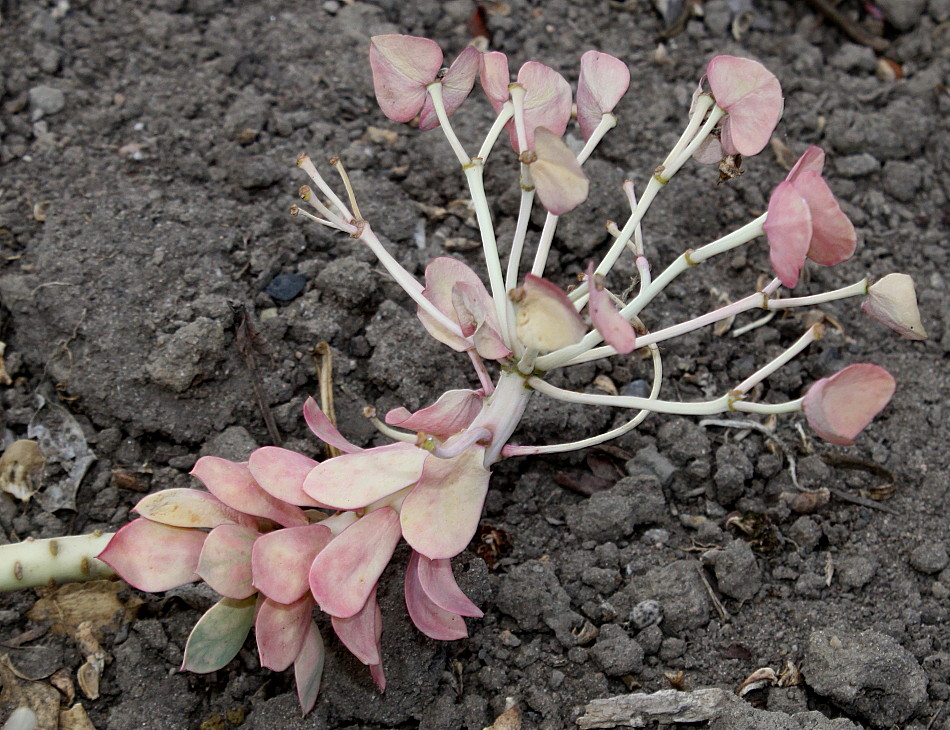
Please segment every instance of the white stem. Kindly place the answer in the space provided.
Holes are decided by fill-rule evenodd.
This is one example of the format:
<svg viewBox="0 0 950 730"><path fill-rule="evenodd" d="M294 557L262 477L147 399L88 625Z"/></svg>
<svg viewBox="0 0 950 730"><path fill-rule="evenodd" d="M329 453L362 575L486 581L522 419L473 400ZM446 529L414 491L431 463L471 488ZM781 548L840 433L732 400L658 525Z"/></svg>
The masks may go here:
<svg viewBox="0 0 950 730"><path fill-rule="evenodd" d="M411 443L415 443L418 439L418 433L396 429L390 426L378 418L375 408L368 407L364 409L364 415L377 430L384 435L396 441Z"/></svg>
<svg viewBox="0 0 950 730"><path fill-rule="evenodd" d="M611 430L595 436L572 442L539 446L526 446L514 445L506 446L503 450L503 455L507 457L511 456L534 455L556 453L578 450L603 443L618 437L632 430L641 424L650 413L650 410L641 410L633 419ZM658 395L662 380L662 361L659 350L656 346L650 346L654 369L653 385L649 396L649 400L655 400Z"/></svg>
<svg viewBox="0 0 950 730"><path fill-rule="evenodd" d="M366 244L389 273L403 289L415 302L441 325L457 336L464 337L458 324L451 320L430 301L422 295L423 287L411 274L403 268L385 248L372 230L370 225L367 221L363 226L359 239Z"/></svg>
<svg viewBox="0 0 950 730"><path fill-rule="evenodd" d="M751 375L734 389L733 393L743 395L786 364L813 342L821 338L824 328L822 324L815 324L807 330L803 336L779 356Z"/></svg>
<svg viewBox="0 0 950 730"><path fill-rule="evenodd" d="M494 385L488 372L484 362L478 353L474 348L467 351L469 355L482 387L485 396L490 396L494 390Z"/></svg>
<svg viewBox="0 0 950 730"><path fill-rule="evenodd" d="M712 98L708 94L704 94L697 100L696 105L690 118L687 126L674 147L664 160L661 166L665 168L679 155L689 142L693 139L703 120L707 111L714 103Z"/></svg>
<svg viewBox="0 0 950 730"><path fill-rule="evenodd" d="M489 467L501 457L502 450L516 428L522 417L529 398L533 391L526 386L524 378L517 372L503 371L493 395L485 400L483 409L470 425L468 429L487 428L491 434L491 444L487 450L484 459L484 466Z"/></svg>
<svg viewBox="0 0 950 730"><path fill-rule="evenodd" d="M479 151L478 156L484 165L498 137L504 129L509 120L513 117L513 106L510 102L506 102L499 113L488 133Z"/></svg>
<svg viewBox="0 0 950 730"><path fill-rule="evenodd" d="M764 415L779 414L784 413L801 411L804 398L800 398L795 400L776 404L767 404L763 403L747 402L739 400L732 403L732 410Z"/></svg>
<svg viewBox="0 0 950 730"><path fill-rule="evenodd" d="M484 427L470 428L459 435L450 443L442 444L436 447L431 453L438 458L447 459L456 457L467 449L480 441L486 441L492 438L492 432L488 429Z"/></svg>
<svg viewBox="0 0 950 730"><path fill-rule="evenodd" d="M434 81L426 87L429 94L433 102L433 107L439 120L441 128L452 149L462 166L469 164L471 158L467 154L458 139L452 127L445 109L444 102L442 96L442 85L441 81Z"/></svg>
<svg viewBox="0 0 950 730"><path fill-rule="evenodd" d="M306 172L311 179L338 210L346 222L351 221L354 217L352 213L321 176L316 168L309 155L303 154L298 157L297 162L298 166Z"/></svg>
<svg viewBox="0 0 950 730"><path fill-rule="evenodd" d="M691 403L655 400L632 396L618 396L582 393L561 389L547 383L538 377L532 376L527 381L528 386L557 400L581 404L641 409L653 412L686 415L709 415L729 411L731 398L729 394L711 401Z"/></svg>
<svg viewBox="0 0 950 730"><path fill-rule="evenodd" d="M92 534L50 539L28 539L22 542L0 546L0 590L11 590L113 577L115 573L109 566L96 558L104 549L114 534L97 532Z"/></svg>
<svg viewBox="0 0 950 730"><path fill-rule="evenodd" d="M546 216L545 221L538 244L534 261L532 266L531 273L536 276L542 276L549 256L552 243L559 219L559 216L549 212Z"/></svg>
<svg viewBox="0 0 950 730"><path fill-rule="evenodd" d="M667 183L690 158L695 151L705 140L719 121L725 116L726 111L719 106L715 106L710 113L708 118L698 133L682 151L666 166L654 175L663 184Z"/></svg>
<svg viewBox="0 0 950 730"><path fill-rule="evenodd" d="M484 257L488 273L491 292L495 306L496 314L506 346L513 350L513 342L508 341L511 306L506 293L492 219L484 187L482 159L473 159L464 169L475 211L483 246Z"/></svg>
<svg viewBox="0 0 950 730"><path fill-rule="evenodd" d="M786 309L796 307L811 306L853 296L860 296L868 293L869 278L865 278L847 287L810 296L782 299L769 299L764 308L770 310Z"/></svg>
<svg viewBox="0 0 950 730"><path fill-rule="evenodd" d="M509 87L510 98L513 105L516 134L518 145L518 152L523 152L528 149L527 140L527 133L524 115L524 99L526 95L526 90L520 84L512 83Z"/></svg>
<svg viewBox="0 0 950 730"><path fill-rule="evenodd" d="M616 126L617 119L613 114L608 112L603 114L600 121L593 131L590 138L586 142L585 146L577 156L578 162L582 165L591 155L608 131Z"/></svg>

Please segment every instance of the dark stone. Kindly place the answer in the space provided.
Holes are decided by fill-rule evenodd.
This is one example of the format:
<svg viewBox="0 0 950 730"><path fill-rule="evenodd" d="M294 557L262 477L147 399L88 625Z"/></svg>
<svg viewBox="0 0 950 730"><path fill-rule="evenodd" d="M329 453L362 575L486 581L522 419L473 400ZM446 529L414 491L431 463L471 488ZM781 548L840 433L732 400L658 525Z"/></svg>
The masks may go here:
<svg viewBox="0 0 950 730"><path fill-rule="evenodd" d="M285 303L291 301L301 294L307 282L307 278L302 274L280 274L274 278L266 288L266 293L279 303Z"/></svg>

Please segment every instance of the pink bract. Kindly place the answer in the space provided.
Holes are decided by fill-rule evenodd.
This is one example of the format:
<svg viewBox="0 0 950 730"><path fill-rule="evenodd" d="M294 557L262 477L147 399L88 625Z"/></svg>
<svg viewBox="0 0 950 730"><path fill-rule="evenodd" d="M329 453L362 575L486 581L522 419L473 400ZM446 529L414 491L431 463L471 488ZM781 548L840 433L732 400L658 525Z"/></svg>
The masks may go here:
<svg viewBox="0 0 950 730"><path fill-rule="evenodd" d="M251 453L248 462L249 471L260 486L271 495L285 502L295 505L309 507L326 507L321 503L315 500L304 492L303 487L305 478L318 462L294 451L277 447L269 446L258 449Z"/></svg>
<svg viewBox="0 0 950 730"><path fill-rule="evenodd" d="M333 538L331 530L322 523L273 531L261 536L254 543L251 554L251 565L254 586L267 597L284 604L293 603L309 592L309 571L315 557Z"/></svg>
<svg viewBox="0 0 950 730"><path fill-rule="evenodd" d="M496 113L500 111L504 104L510 97L509 87L510 81L509 68L507 57L501 52L493 51L484 53L480 57L479 79L482 87L488 97L493 108Z"/></svg>
<svg viewBox="0 0 950 730"><path fill-rule="evenodd" d="M921 340L927 339L928 335L922 323L918 306L915 287L912 278L905 274L893 273L884 277L869 288L868 295L861 308L870 316L908 339Z"/></svg>
<svg viewBox="0 0 950 730"><path fill-rule="evenodd" d="M786 181L778 185L770 198L767 219L763 226L769 243L772 268L785 287L792 288L796 286L800 272L804 265L812 235L812 223L811 216L807 203L796 190L791 182Z"/></svg>
<svg viewBox="0 0 950 730"><path fill-rule="evenodd" d="M369 55L377 101L384 114L393 121L408 122L420 112L426 99L426 86L435 80L441 67L443 56L438 44L431 40L407 35L392 34L375 36L371 39Z"/></svg>
<svg viewBox="0 0 950 730"><path fill-rule="evenodd" d="M783 102L781 87L776 77L761 64L753 60L726 55L713 57L707 67L707 78L717 104L729 113L722 124L721 143L725 154L755 155L765 147L782 114Z"/></svg>
<svg viewBox="0 0 950 730"><path fill-rule="evenodd" d="M852 445L855 438L889 402L895 390L895 380L885 369L873 364L862 363L849 366L828 378L824 378L814 383L805 395L802 406L810 426L820 437L836 445Z"/></svg>
<svg viewBox="0 0 950 730"><path fill-rule="evenodd" d="M436 640L455 640L467 637L467 628L463 619L460 615L446 610L436 605L423 589L418 576L418 554L414 552L406 571L404 591L408 613L414 624L422 633Z"/></svg>
<svg viewBox="0 0 950 730"><path fill-rule="evenodd" d="M443 104L447 115L451 116L469 95L473 87L475 78L479 70L481 52L469 45L457 57L441 80ZM427 95L422 109L419 122L419 129L425 131L437 127L440 123L436 114L431 97Z"/></svg>
<svg viewBox="0 0 950 730"><path fill-rule="evenodd" d="M436 605L449 612L463 616L482 617L483 613L459 588L453 574L450 559L432 560L414 551L410 564L414 561L416 570L421 588Z"/></svg>
<svg viewBox="0 0 950 730"><path fill-rule="evenodd" d="M588 51L581 56L576 102L578 122L585 140L589 139L604 114L610 113L629 88L630 73L626 63L608 54L595 51Z"/></svg>
<svg viewBox="0 0 950 730"><path fill-rule="evenodd" d="M531 174L539 200L549 213L560 216L571 211L586 200L589 192L589 182L577 159L560 137L544 127L538 127L534 133L534 148L537 158L530 166Z"/></svg>
<svg viewBox="0 0 950 730"><path fill-rule="evenodd" d="M309 428L320 440L344 453L353 453L363 450L344 438L319 407L312 397L306 400L303 407L304 418Z"/></svg>
<svg viewBox="0 0 950 730"><path fill-rule="evenodd" d="M377 665L381 663L381 652L380 641L382 629L382 615L376 596L376 588L374 587L362 609L352 617L346 618L331 617L331 622L335 632L342 642L359 661L366 665Z"/></svg>
<svg viewBox="0 0 950 730"><path fill-rule="evenodd" d="M222 525L215 528L207 535L202 548L196 573L214 590L223 596L234 599L244 599L256 593L256 588L252 585L251 551L255 541L260 535L256 530L238 525Z"/></svg>
<svg viewBox="0 0 950 730"><path fill-rule="evenodd" d="M310 626L313 603L313 598L308 595L291 604L282 604L267 598L259 605L255 622L255 629L261 665L276 671L282 671L292 664L303 647Z"/></svg>
<svg viewBox="0 0 950 730"><path fill-rule="evenodd" d="M572 110L572 96L570 86L562 76L546 65L529 60L520 68L516 82L526 90L524 101L524 112L527 149L534 149L535 130L539 127L544 127L558 137L564 135ZM518 143L514 120L509 123L510 142L517 153L521 151Z"/></svg>
<svg viewBox="0 0 950 730"><path fill-rule="evenodd" d="M534 348L540 352L549 352L579 342L584 335L587 328L573 304L564 292L552 282L532 274L526 274L523 286L511 293L516 305L516 332L519 339L526 347Z"/></svg>
<svg viewBox="0 0 950 730"><path fill-rule="evenodd" d="M594 273L594 267L592 263L588 265L587 274L589 297L589 311L592 324L604 339L605 343L616 349L618 353L625 354L632 352L636 344L636 335L631 323L625 319L615 307L607 291Z"/></svg>
<svg viewBox="0 0 950 730"><path fill-rule="evenodd" d="M444 440L468 427L481 410L484 397L483 390L452 390L446 392L432 405L411 413L406 409L401 407L393 409L386 414L385 422L390 425L428 434Z"/></svg>

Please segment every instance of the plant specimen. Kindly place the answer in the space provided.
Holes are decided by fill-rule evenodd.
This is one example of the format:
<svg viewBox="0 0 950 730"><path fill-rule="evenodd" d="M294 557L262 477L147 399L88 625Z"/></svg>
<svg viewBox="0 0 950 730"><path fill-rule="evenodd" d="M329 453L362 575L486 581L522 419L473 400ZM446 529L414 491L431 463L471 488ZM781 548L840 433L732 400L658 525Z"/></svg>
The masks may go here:
<svg viewBox="0 0 950 730"><path fill-rule="evenodd" d="M301 706L306 713L316 701L326 651L312 609L324 612L342 643L367 667L381 690L385 685L380 646L383 624L375 588L401 539L413 549L405 577L405 600L414 625L433 639L452 640L467 636L464 618L483 615L455 582L450 561L467 547L477 530L493 465L505 458L576 450L608 441L632 430L651 413L709 415L730 411L765 415L801 411L819 436L835 444L851 444L894 394L894 380L882 367L858 363L812 385L802 397L783 403L755 402L752 389L823 335L822 324L811 325L793 345L717 398L692 402L663 399L661 343L754 309L777 311L863 295L865 312L907 338L925 338L911 278L898 274L822 293L780 297L780 290L795 287L807 259L828 267L853 256L856 233L822 177L824 151L810 147L771 195L767 212L725 236L686 251L655 276L640 225L653 200L691 158L718 164L726 177L766 146L784 108L779 81L757 61L729 56L714 57L693 97L684 132L637 197L631 180L622 187L630 212L623 226L608 225L613 241L568 292L544 275L559 218L586 201L589 185L582 166L617 121L613 111L629 86L629 68L617 58L591 50L582 56L576 96L563 76L539 62L525 62L512 83L505 55L466 48L446 70L440 48L432 40L400 35L374 37L369 53L377 99L385 115L397 123L417 119L421 130L441 129L466 179L481 236L488 286L464 262L444 256L430 262L421 283L385 248L361 212L341 161L333 159L346 194L337 194L306 154L297 163L313 182L299 191L309 210L294 205L291 212L346 234L369 249L415 304L426 333L471 360L481 387L448 391L419 411L396 408L373 422L393 443L364 449L347 440L311 398L303 406L310 431L340 454L321 462L280 447L258 448L244 464L204 456L192 472L206 489L171 489L148 495L134 508L140 517L113 534L61 539L52 557L40 541L2 548L12 568L1 587L12 588L114 572L142 591L161 591L201 579L223 597L197 623L186 645L183 668L208 673L231 661L253 625L262 665L278 671L294 666ZM725 306L663 329L649 330L645 310L674 279L709 259L765 236L775 277L760 289ZM538 395L555 401L632 410L627 422L575 442L531 445L512 441L529 399ZM643 397L567 391L547 381L553 370L639 351L647 352L654 371L649 394ZM503 136L519 156L521 197L508 257L503 267L483 180L489 157ZM497 116L475 154L458 139L449 120L471 93L477 77ZM607 286L616 262L626 253L633 255L638 279L631 295L622 298ZM534 198L547 212L530 265L521 273ZM563 139L575 105L583 147L573 151Z"/></svg>

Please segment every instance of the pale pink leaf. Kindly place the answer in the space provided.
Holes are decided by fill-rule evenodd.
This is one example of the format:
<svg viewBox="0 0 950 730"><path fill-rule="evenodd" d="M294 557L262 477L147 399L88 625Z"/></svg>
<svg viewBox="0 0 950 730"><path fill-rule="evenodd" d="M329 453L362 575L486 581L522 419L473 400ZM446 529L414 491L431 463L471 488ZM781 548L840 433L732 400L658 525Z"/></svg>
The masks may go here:
<svg viewBox="0 0 950 730"><path fill-rule="evenodd" d="M584 139L589 139L604 114L612 112L629 87L630 73L626 63L608 54L592 50L583 54L581 58L576 101L577 117Z"/></svg>
<svg viewBox="0 0 950 730"><path fill-rule="evenodd" d="M331 617L331 623L337 635L350 652L361 662L366 665L380 664L382 660L380 646L382 619L381 611L376 598L376 591L375 586L362 609L352 617L346 618Z"/></svg>
<svg viewBox="0 0 950 730"><path fill-rule="evenodd" d="M376 665L370 665L369 668L371 675L380 692L384 692L386 687L386 680L382 664L381 663Z"/></svg>
<svg viewBox="0 0 950 730"><path fill-rule="evenodd" d="M615 307L608 293L599 279L599 275L595 275L593 264L588 264L587 275L589 298L589 313L593 325L603 338L605 343L616 349L618 353L627 354L635 348L636 342L636 334L631 323L625 319Z"/></svg>
<svg viewBox="0 0 950 730"><path fill-rule="evenodd" d="M455 579L449 559L432 560L414 551L411 560L415 560L419 583L426 594L435 605L449 612L463 616L482 617L483 613L460 589Z"/></svg>
<svg viewBox="0 0 950 730"><path fill-rule="evenodd" d="M807 170L799 173L791 184L807 204L811 215L812 231L811 241L807 254L808 258L822 265L830 266L847 260L854 254L856 243L855 229L845 213L841 209L828 185L816 171Z"/></svg>
<svg viewBox="0 0 950 730"><path fill-rule="evenodd" d="M543 126L535 129L534 148L537 158L530 166L533 182L540 201L547 211L554 215L562 215L574 209L588 198L589 182L576 157L558 136Z"/></svg>
<svg viewBox="0 0 950 730"><path fill-rule="evenodd" d="M435 80L441 68L443 55L437 43L428 39L405 35L391 34L375 36L371 39L369 55L376 97L382 111L389 119L399 122L409 122L422 109L426 96L426 86Z"/></svg>
<svg viewBox="0 0 950 730"><path fill-rule="evenodd" d="M436 605L424 590L419 580L418 569L419 554L414 552L407 567L404 592L409 615L416 627L425 635L437 640L455 640L467 637L467 628L462 617Z"/></svg>
<svg viewBox="0 0 950 730"><path fill-rule="evenodd" d="M400 536L399 516L391 507L383 507L366 515L346 529L318 554L311 567L309 578L310 588L321 609L332 616L347 618L353 616L362 609L392 555Z"/></svg>
<svg viewBox="0 0 950 730"><path fill-rule="evenodd" d="M325 443L344 453L353 453L363 450L343 437L329 419L318 406L315 400L311 397L306 400L303 407L304 418L308 426L315 435Z"/></svg>
<svg viewBox="0 0 950 730"><path fill-rule="evenodd" d="M480 64L479 77L481 85L496 113L500 111L504 104L510 97L509 87L510 83L510 77L507 57L501 52L494 51L483 53L480 58Z"/></svg>
<svg viewBox="0 0 950 730"><path fill-rule="evenodd" d="M251 453L248 463L250 473L261 487L268 493L284 502L300 506L320 508L326 506L312 498L304 492L303 485L305 478L318 462L294 451L278 447L269 446L260 448Z"/></svg>
<svg viewBox="0 0 950 730"><path fill-rule="evenodd" d="M222 668L237 655L244 643L254 620L257 597L253 596L245 599L236 599L224 598L209 609L199 620L192 630L187 640L181 669L198 673L209 673Z"/></svg>
<svg viewBox="0 0 950 730"><path fill-rule="evenodd" d="M517 81L525 90L524 109L527 149L534 149L535 130L539 127L545 127L557 137L564 135L572 110L572 96L570 86L562 76L551 68L538 62L528 61L520 68ZM520 152L513 119L509 124L512 145L516 152Z"/></svg>
<svg viewBox="0 0 950 730"><path fill-rule="evenodd" d="M226 505L210 493L188 488L174 488L157 492L144 497L132 510L152 521L178 527L212 528L225 524L242 524L254 527L257 522L255 518L246 515Z"/></svg>
<svg viewBox="0 0 950 730"><path fill-rule="evenodd" d="M481 53L472 46L468 46L457 57L441 80L443 101L447 115L451 116L467 98L473 87L475 78L479 71ZM435 111L431 96L427 96L419 119L419 129L425 131L437 127L440 123Z"/></svg>
<svg viewBox="0 0 950 730"><path fill-rule="evenodd" d="M773 192L769 202L767 217L763 227L769 242L771 264L775 273L786 287L793 288L797 283L800 271L803 267L812 235L811 215L807 204L790 181L779 184Z"/></svg>
<svg viewBox="0 0 950 730"><path fill-rule="evenodd" d="M273 531L261 536L254 543L251 554L253 585L267 597L284 604L293 603L309 591L309 571L315 557L331 540L333 535L329 527L322 523Z"/></svg>
<svg viewBox="0 0 950 730"><path fill-rule="evenodd" d="M796 179L799 174L807 171L811 171L820 175L823 170L825 162L825 154L822 148L812 144L803 154L791 169L786 178L787 181L792 182Z"/></svg>
<svg viewBox="0 0 950 730"><path fill-rule="evenodd" d="M306 525L308 521L301 510L265 492L255 480L251 474L246 463L235 463L219 457L208 456L200 458L190 473L200 480L212 494L229 506L247 514L270 519L284 526Z"/></svg>
<svg viewBox="0 0 950 730"><path fill-rule="evenodd" d="M849 366L830 377L821 379L812 385L803 399L802 408L811 427L820 437L836 445L848 446L853 444L855 438L889 402L895 390L895 379L884 369L874 364L862 363Z"/></svg>
<svg viewBox="0 0 950 730"><path fill-rule="evenodd" d="M388 412L385 417L385 422L390 425L432 435L443 440L467 428L481 410L484 394L482 390L450 390L443 394L434 404L411 413L406 408L397 408Z"/></svg>
<svg viewBox="0 0 950 730"><path fill-rule="evenodd" d="M251 551L255 541L260 534L254 529L238 525L222 525L215 528L208 534L201 551L196 572L213 590L225 597L237 599L247 598L257 591L252 584Z"/></svg>
<svg viewBox="0 0 950 730"><path fill-rule="evenodd" d="M255 623L255 630L261 666L277 671L282 671L292 664L303 647L312 618L313 599L308 595L291 604L282 604L267 598L259 606Z"/></svg>
<svg viewBox="0 0 950 730"><path fill-rule="evenodd" d="M320 463L309 473L304 484L304 490L315 499L336 509L359 509L414 483L419 479L427 452L409 443L399 442L351 454L343 454Z"/></svg>
<svg viewBox="0 0 950 730"><path fill-rule="evenodd" d="M884 277L870 287L867 298L862 305L862 309L870 316L908 339L923 340L928 336L921 320L913 278L905 274L893 273Z"/></svg>
<svg viewBox="0 0 950 730"><path fill-rule="evenodd" d="M783 106L781 87L776 77L761 64L753 60L720 54L712 59L707 66L707 77L717 104L729 113L722 125L721 141L726 154L739 154L751 156L761 151L768 142L775 127L781 117Z"/></svg>
<svg viewBox="0 0 950 730"><path fill-rule="evenodd" d="M452 321L459 324L459 319L453 299L453 291L457 283L465 283L480 291L479 296L491 298L480 278L472 269L462 262L449 257L437 257L428 264L425 271L426 286L421 294ZM432 337L457 351L461 352L472 349L474 345L469 337L461 337L449 331L435 320L423 308L418 308L417 315L425 328ZM489 323L497 330L497 323L493 316Z"/></svg>
<svg viewBox="0 0 950 730"><path fill-rule="evenodd" d="M318 628L315 623L311 621L300 650L294 662L294 669L298 700L304 715L310 712L315 706L320 687L325 660L325 648L323 640Z"/></svg>
<svg viewBox="0 0 950 730"><path fill-rule="evenodd" d="M527 273L523 287L513 290L512 297L516 306L516 333L520 341L527 347L536 349L540 352L547 352L580 342L586 331L586 326L566 294L558 287L546 279Z"/></svg>
<svg viewBox="0 0 950 730"><path fill-rule="evenodd" d="M207 534L199 530L170 526L143 518L138 518L121 528L113 537L97 558L112 567L121 578L137 589L148 592L162 592L200 579L196 572L200 553Z"/></svg>
<svg viewBox="0 0 950 730"><path fill-rule="evenodd" d="M446 460L433 456L427 458L420 480L403 502L400 519L404 538L415 550L432 559L451 558L464 550L476 532L488 486L490 471L483 466L484 447L474 446L455 457Z"/></svg>

